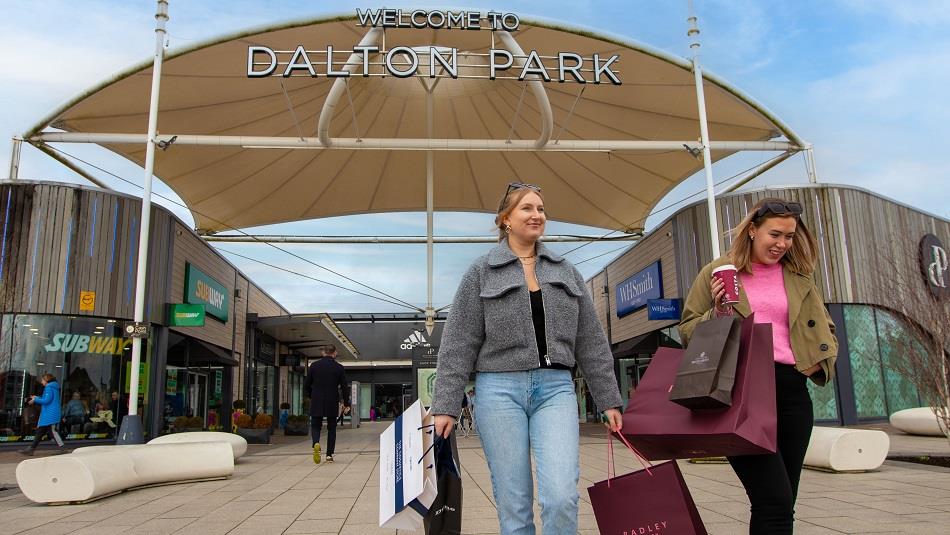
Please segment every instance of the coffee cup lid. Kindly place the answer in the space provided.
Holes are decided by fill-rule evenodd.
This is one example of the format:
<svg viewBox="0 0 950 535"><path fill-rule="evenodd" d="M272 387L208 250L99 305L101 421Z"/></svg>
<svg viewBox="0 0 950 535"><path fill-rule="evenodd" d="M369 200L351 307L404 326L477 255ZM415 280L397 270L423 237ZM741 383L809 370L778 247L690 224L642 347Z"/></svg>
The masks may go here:
<svg viewBox="0 0 950 535"><path fill-rule="evenodd" d="M721 271L731 270L732 271L737 271L736 267L734 265L730 264L726 264L716 268L711 272L715 273Z"/></svg>

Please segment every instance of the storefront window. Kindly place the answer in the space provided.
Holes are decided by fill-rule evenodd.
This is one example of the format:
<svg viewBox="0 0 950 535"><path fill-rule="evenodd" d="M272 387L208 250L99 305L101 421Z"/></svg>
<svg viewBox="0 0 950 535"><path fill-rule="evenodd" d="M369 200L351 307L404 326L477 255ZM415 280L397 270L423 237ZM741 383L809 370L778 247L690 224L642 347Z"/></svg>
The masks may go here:
<svg viewBox="0 0 950 535"><path fill-rule="evenodd" d="M3 315L0 339L0 441L30 441L39 415L39 407L25 403L29 396L43 393L39 377L46 373L54 375L60 384L63 419L60 424L61 434L66 440L105 438L113 438L128 407L128 388L131 340L123 337L120 324L115 320L95 318L45 315ZM144 364L140 370L139 402L143 412L148 379L147 368Z"/></svg>
<svg viewBox="0 0 950 535"><path fill-rule="evenodd" d="M859 418L885 418L899 410L920 405L919 395L914 385L897 371L900 366L899 359L903 358L910 332L896 316L884 310L862 305L846 305L844 313L851 359L855 401Z"/></svg>
<svg viewBox="0 0 950 535"><path fill-rule="evenodd" d="M289 372L289 392L290 414L299 415L304 413L303 408L303 389L304 375L293 371Z"/></svg>
<svg viewBox="0 0 950 535"><path fill-rule="evenodd" d="M273 400L276 374L276 368L271 364L257 360L253 360L251 366L251 379L252 379L250 400L248 411L253 411L253 413L274 414Z"/></svg>

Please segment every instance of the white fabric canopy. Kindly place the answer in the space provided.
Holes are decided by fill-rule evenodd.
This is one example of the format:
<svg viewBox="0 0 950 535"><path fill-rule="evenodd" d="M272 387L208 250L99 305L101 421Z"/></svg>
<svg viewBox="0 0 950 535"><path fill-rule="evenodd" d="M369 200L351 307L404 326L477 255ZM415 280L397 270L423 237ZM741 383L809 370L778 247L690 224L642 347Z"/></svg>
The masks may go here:
<svg viewBox="0 0 950 535"><path fill-rule="evenodd" d="M257 148L178 143L157 154L155 173L191 207L198 229L209 231L368 212L419 211L426 210L426 150L381 150ZM241 33L167 55L163 68L158 130L160 135L316 137L318 120L334 78L308 76L247 78L247 47L255 44L288 51L301 44L308 50L351 50L368 31L351 16L299 22ZM675 147L649 151L437 151L434 155L434 209L441 211L494 211L508 181L522 181L541 185L551 219L617 230L636 230L656 203L674 186L703 167L702 162L685 149ZM522 49L556 57L558 51L621 56L615 66L624 84L544 83L555 121L548 147L573 140L641 140L697 142L699 129L694 80L687 61L633 43L580 30L523 20L520 29L512 34ZM535 140L540 134L542 116L538 100L516 79L442 79L434 89L434 139ZM349 77L349 95L337 102L329 133L332 138L426 138L426 92L418 78ZM57 110L26 135L27 139L51 128L80 133L143 134L147 129L151 60L105 82ZM704 87L712 142L788 140L794 150L803 146L795 134L761 106L719 79L706 75ZM485 63L485 56L465 56L463 52L486 53L492 46L491 31L389 29L385 33L386 46L457 47L461 64ZM102 143L110 149L139 164L144 163L145 143ZM462 74L484 74L487 68L463 67ZM730 155L733 150L713 151L714 160Z"/></svg>

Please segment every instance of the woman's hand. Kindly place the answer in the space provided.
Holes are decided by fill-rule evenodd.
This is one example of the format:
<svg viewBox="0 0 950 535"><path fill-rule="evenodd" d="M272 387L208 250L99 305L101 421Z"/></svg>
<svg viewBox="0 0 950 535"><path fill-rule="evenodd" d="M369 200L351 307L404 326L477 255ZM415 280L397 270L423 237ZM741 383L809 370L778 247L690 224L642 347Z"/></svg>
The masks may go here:
<svg viewBox="0 0 950 535"><path fill-rule="evenodd" d="M815 365L807 369L802 372L804 375L811 377L810 376L822 370L820 363Z"/></svg>
<svg viewBox="0 0 950 535"><path fill-rule="evenodd" d="M436 435L441 436L444 438L448 438L454 428L455 420L452 416L444 415L437 415L434 417L435 431Z"/></svg>
<svg viewBox="0 0 950 535"><path fill-rule="evenodd" d="M603 412L603 414L606 419L604 423L607 428L612 432L620 432L623 424L622 419L622 415L620 411L616 409L608 409Z"/></svg>
<svg viewBox="0 0 950 535"><path fill-rule="evenodd" d="M723 281L717 277L711 277L710 290L714 308L714 309L719 316L731 314L732 308L722 303L725 297L725 285Z"/></svg>

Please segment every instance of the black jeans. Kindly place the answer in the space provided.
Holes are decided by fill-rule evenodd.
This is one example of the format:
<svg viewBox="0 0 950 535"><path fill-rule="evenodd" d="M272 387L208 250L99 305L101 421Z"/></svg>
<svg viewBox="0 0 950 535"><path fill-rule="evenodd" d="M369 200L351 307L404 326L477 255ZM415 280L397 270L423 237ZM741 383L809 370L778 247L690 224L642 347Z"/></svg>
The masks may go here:
<svg viewBox="0 0 950 535"><path fill-rule="evenodd" d="M813 425L813 413L811 399L807 389L807 377L790 365L776 364L777 452L773 454L729 457L729 461L744 487L751 503L751 515L749 531L751 535L777 535L793 533L794 511L802 467Z"/></svg>
<svg viewBox="0 0 950 535"><path fill-rule="evenodd" d="M326 416L327 422L327 442L326 455L333 455L335 450L336 432L336 418L332 416ZM311 429L312 445L319 443L321 434L324 416L317 417L311 415Z"/></svg>
<svg viewBox="0 0 950 535"><path fill-rule="evenodd" d="M57 446L61 447L65 446L58 432L58 424L52 424L50 425L38 426L35 431L33 441L29 449L33 450L37 449L38 446L43 437L48 434L56 442Z"/></svg>

